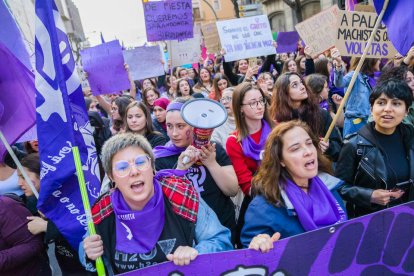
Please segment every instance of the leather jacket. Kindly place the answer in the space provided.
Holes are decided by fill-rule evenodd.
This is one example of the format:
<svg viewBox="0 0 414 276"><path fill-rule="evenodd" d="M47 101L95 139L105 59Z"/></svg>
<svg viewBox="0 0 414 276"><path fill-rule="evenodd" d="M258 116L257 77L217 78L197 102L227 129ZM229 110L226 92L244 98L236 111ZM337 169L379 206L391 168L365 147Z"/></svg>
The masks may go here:
<svg viewBox="0 0 414 276"><path fill-rule="evenodd" d="M375 122L371 122L363 127L357 133L348 136L342 149L336 168L335 173L336 177L341 179L346 183L338 190L343 199L347 201L347 209L349 217L355 217L367 214L408 201L414 200L414 185L412 184L403 197L397 200L392 201L388 206L383 206L371 203L371 196L374 190L379 189L383 189L388 190L390 185L389 172L387 168L385 155L381 149L381 145L377 145L377 140L374 136L374 128ZM400 132L402 137L407 156L402 158L408 158L410 170L410 179L414 179L414 127L401 123L396 130Z"/></svg>

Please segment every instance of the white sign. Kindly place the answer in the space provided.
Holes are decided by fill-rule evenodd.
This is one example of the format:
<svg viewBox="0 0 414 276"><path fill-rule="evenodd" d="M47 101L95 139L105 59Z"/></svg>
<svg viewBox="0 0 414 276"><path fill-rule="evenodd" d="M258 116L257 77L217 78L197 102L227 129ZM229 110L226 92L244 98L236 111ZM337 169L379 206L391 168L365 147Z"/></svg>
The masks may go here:
<svg viewBox="0 0 414 276"><path fill-rule="evenodd" d="M200 46L201 42L201 35L194 35L194 37L190 39L184 40L182 41L172 40L168 42L168 48L173 68L182 65L189 64L198 63L201 55L201 50Z"/></svg>
<svg viewBox="0 0 414 276"><path fill-rule="evenodd" d="M133 80L141 80L147 78L155 77L160 76L165 74L162 55L161 50L159 46L152 46L148 47L139 47L129 50L124 50L123 54L125 62L129 65L129 71Z"/></svg>
<svg viewBox="0 0 414 276"><path fill-rule="evenodd" d="M232 61L252 57L265 56L276 53L275 47L272 44L273 39L268 19L266 15L243 18L216 22L221 43L226 52L225 57L225 61Z"/></svg>

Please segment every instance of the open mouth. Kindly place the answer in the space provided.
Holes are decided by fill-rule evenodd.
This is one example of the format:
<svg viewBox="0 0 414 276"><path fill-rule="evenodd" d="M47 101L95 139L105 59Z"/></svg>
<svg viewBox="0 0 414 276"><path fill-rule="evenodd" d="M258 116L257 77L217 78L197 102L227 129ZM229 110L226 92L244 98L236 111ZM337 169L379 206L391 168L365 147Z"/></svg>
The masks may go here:
<svg viewBox="0 0 414 276"><path fill-rule="evenodd" d="M130 185L132 191L138 193L142 192L142 191L144 188L144 182L142 181L137 181L133 183L132 182L131 187Z"/></svg>
<svg viewBox="0 0 414 276"><path fill-rule="evenodd" d="M315 159L314 159L312 160L311 160L305 163L305 168L312 169L315 167Z"/></svg>
<svg viewBox="0 0 414 276"><path fill-rule="evenodd" d="M388 115L384 115L386 116L382 116L382 119L387 120L391 120L395 117Z"/></svg>

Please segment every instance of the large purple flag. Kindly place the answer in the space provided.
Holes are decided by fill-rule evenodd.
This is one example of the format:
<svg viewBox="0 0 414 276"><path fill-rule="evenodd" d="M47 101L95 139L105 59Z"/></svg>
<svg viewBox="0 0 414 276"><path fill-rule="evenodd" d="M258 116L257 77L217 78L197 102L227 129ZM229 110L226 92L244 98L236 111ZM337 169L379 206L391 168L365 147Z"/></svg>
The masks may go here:
<svg viewBox="0 0 414 276"><path fill-rule="evenodd" d="M35 124L35 97L34 76L11 52L4 44L0 42L0 122L0 128L9 144L13 144L23 134ZM0 142L0 161L2 163L6 150L5 146Z"/></svg>
<svg viewBox="0 0 414 276"><path fill-rule="evenodd" d="M24 43L23 38L17 25L11 13L3 0L0 0L0 41L28 68L31 69L30 58Z"/></svg>
<svg viewBox="0 0 414 276"><path fill-rule="evenodd" d="M53 0L36 1L36 28L35 32L36 74L35 82L36 86L37 127L41 164L41 185L38 208L48 218L55 223L60 231L73 247L77 249L87 229L87 224L76 173L72 150L73 145L79 147L83 171L90 202L94 202L98 196L100 188L98 161L90 124L87 114L80 81L75 67L75 63L62 20Z"/></svg>
<svg viewBox="0 0 414 276"><path fill-rule="evenodd" d="M414 33L413 29L414 23L414 0L390 0L382 21L383 21L386 26L388 31L388 36L394 46L401 55L406 55L409 50L414 44ZM384 4L384 0L374 0L374 3L377 14L381 14L380 13Z"/></svg>

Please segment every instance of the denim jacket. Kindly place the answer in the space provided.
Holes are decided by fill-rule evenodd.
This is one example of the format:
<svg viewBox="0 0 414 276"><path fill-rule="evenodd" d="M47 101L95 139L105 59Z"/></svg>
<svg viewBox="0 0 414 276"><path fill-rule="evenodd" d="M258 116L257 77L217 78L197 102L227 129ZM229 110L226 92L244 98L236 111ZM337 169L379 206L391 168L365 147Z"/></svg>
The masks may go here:
<svg viewBox="0 0 414 276"><path fill-rule="evenodd" d="M345 107L345 117L350 118L361 118L368 119L370 113L370 107L369 98L372 90L367 80L362 73L359 73ZM345 87L346 90L349 85L354 72L353 70L344 76L344 70L343 67L340 71L334 70L334 85L337 87Z"/></svg>

